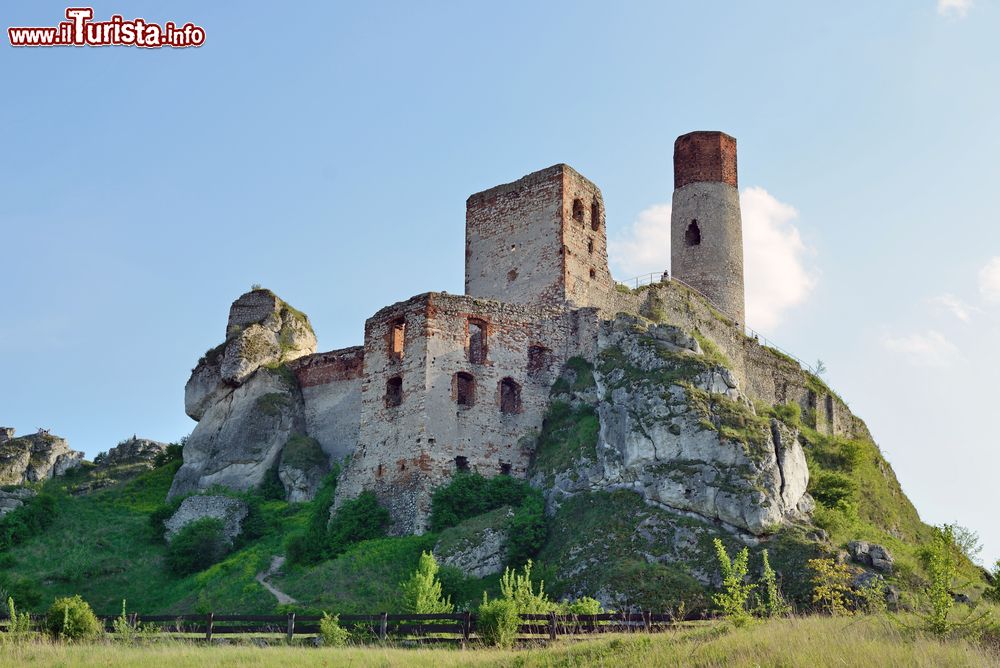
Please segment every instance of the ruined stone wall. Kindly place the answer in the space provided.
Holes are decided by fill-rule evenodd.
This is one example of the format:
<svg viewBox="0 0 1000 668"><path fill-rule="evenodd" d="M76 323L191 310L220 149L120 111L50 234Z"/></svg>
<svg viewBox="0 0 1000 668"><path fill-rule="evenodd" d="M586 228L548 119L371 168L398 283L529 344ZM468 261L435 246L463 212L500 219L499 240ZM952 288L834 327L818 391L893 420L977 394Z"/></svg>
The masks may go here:
<svg viewBox="0 0 1000 668"><path fill-rule="evenodd" d="M274 294L267 290L260 289L251 291L241 296L231 304L227 326L227 336L236 329L241 329L251 324L263 321L277 310L278 304L278 298Z"/></svg>
<svg viewBox="0 0 1000 668"><path fill-rule="evenodd" d="M361 393L364 362L364 347L358 346L345 349L315 354L300 358L289 364L296 376L302 393L307 434L316 439L332 460L340 461L353 454L359 437L361 409Z"/></svg>
<svg viewBox="0 0 1000 668"><path fill-rule="evenodd" d="M696 330L716 343L729 360L743 390L752 398L771 404L796 402L802 407L803 415L814 414L817 429L825 433L856 438L872 438L864 422L852 414L847 405L795 361L745 335L742 329L689 288L675 281L668 281L627 293L616 293L600 308L600 317L607 319L620 312L638 314L675 325L689 331Z"/></svg>
<svg viewBox="0 0 1000 668"><path fill-rule="evenodd" d="M516 303L556 302L562 299L564 286L564 262L561 235L563 203L563 165L557 165L524 177L512 183L504 184L470 196L467 201L466 230L466 267L465 290L467 295Z"/></svg>
<svg viewBox="0 0 1000 668"><path fill-rule="evenodd" d="M573 312L556 307L533 307L430 292L382 310L366 322L362 415L359 444L337 493L337 503L372 489L393 516L395 533L424 532L433 490L461 468L491 476L504 472L521 477L525 476L534 444L533 434L539 429L548 406L548 392L566 359L579 353L592 357L595 343L596 311ZM469 323L484 327L485 343L478 358L474 353ZM405 340L401 356L394 353L393 333L401 322L405 323ZM401 394L396 398L389 381L401 380Z"/></svg>
<svg viewBox="0 0 1000 668"><path fill-rule="evenodd" d="M562 233L566 278L565 299L572 306L584 307L603 303L614 285L608 266L605 212L603 198L599 188L567 165L563 174L563 224Z"/></svg>

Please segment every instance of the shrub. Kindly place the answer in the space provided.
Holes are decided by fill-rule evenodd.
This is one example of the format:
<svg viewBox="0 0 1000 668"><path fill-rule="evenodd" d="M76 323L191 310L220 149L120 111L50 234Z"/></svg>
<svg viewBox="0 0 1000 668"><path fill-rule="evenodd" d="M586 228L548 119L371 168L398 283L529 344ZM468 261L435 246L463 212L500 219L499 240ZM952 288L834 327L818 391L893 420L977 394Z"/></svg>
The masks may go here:
<svg viewBox="0 0 1000 668"><path fill-rule="evenodd" d="M544 503L544 499L538 490L531 489L527 494L520 508L516 511L511 524L508 545L508 563L515 568L530 561L538 552L545 543L547 531Z"/></svg>
<svg viewBox="0 0 1000 668"><path fill-rule="evenodd" d="M38 584L29 578L10 573L0 573L0 591L8 597L12 597L16 601L23 607L34 608L38 606L42 599L42 593Z"/></svg>
<svg viewBox="0 0 1000 668"><path fill-rule="evenodd" d="M286 553L291 564L311 564L322 560L326 552L327 540L327 528L330 518L329 510L333 500L337 484L337 478L339 474L339 465L335 464L332 470L323 480L313 500L308 525L304 532L292 534L286 542Z"/></svg>
<svg viewBox="0 0 1000 668"><path fill-rule="evenodd" d="M180 443L169 443L164 451L156 455L153 461L154 468L159 468L177 461L182 461L183 445L186 440L186 436Z"/></svg>
<svg viewBox="0 0 1000 668"><path fill-rule="evenodd" d="M325 556L331 558L343 553L352 545L361 541L385 536L390 519L388 511L379 505L376 496L368 490L357 497L342 504L332 517L327 531L328 537Z"/></svg>
<svg viewBox="0 0 1000 668"><path fill-rule="evenodd" d="M559 604L558 609L559 614L576 615L593 615L602 614L604 611L599 601L589 597L582 597L571 601L567 601Z"/></svg>
<svg viewBox="0 0 1000 668"><path fill-rule="evenodd" d="M53 523L58 513L59 505L55 496L49 493L42 493L35 497L27 500L19 507L3 516L0 520L0 553L12 547L38 535Z"/></svg>
<svg viewBox="0 0 1000 668"><path fill-rule="evenodd" d="M87 602L78 595L56 599L48 610L46 617L46 628L53 637L68 640L82 640L96 637L102 631L102 626Z"/></svg>
<svg viewBox="0 0 1000 668"><path fill-rule="evenodd" d="M477 611L478 616L477 631L484 643L503 648L511 647L517 635L521 622L520 616L516 605L514 601L504 598L497 599L490 601L484 591L483 600Z"/></svg>
<svg viewBox="0 0 1000 668"><path fill-rule="evenodd" d="M989 601L1000 605L1000 560L997 560L992 575L992 582L988 588L984 591L984 598Z"/></svg>
<svg viewBox="0 0 1000 668"><path fill-rule="evenodd" d="M853 480L842 474L825 471L821 471L810 481L809 490L816 501L829 508L838 508L850 503L857 490L857 485Z"/></svg>
<svg viewBox="0 0 1000 668"><path fill-rule="evenodd" d="M846 615L851 613L846 604L851 591L850 585L853 578L852 574L848 566L827 558L818 558L808 560L808 566L813 572L812 580L813 584L813 591L812 602L820 606L831 615Z"/></svg>
<svg viewBox="0 0 1000 668"><path fill-rule="evenodd" d="M528 482L515 479L508 475L501 475L488 479L477 473L457 473L452 479L450 483L439 488L433 493L430 520L430 531L437 532L458 524L462 521L506 505L519 507L532 490Z"/></svg>
<svg viewBox="0 0 1000 668"><path fill-rule="evenodd" d="M417 569L408 580L401 585L402 600L401 605L403 612L419 614L446 613L451 613L454 608L450 599L442 596L442 585L437 576L439 567L432 553L424 551L420 557Z"/></svg>
<svg viewBox="0 0 1000 668"><path fill-rule="evenodd" d="M745 546L737 555L735 559L730 559L722 541L717 538L713 540L723 581L723 590L713 596L713 601L723 615L737 626L742 626L749 622L751 617L747 609L747 602L756 585L745 582L749 568L749 551Z"/></svg>
<svg viewBox="0 0 1000 668"><path fill-rule="evenodd" d="M325 646L334 647L341 647L345 646L350 638L350 632L340 626L339 621L339 615L332 616L328 613L324 612L320 624L320 636Z"/></svg>
<svg viewBox="0 0 1000 668"><path fill-rule="evenodd" d="M7 601L8 615L9 618L7 631L10 637L17 639L22 638L31 632L32 628L32 623L30 615L28 612L18 613L15 606L13 597L8 597Z"/></svg>
<svg viewBox="0 0 1000 668"><path fill-rule="evenodd" d="M221 521L215 518L206 517L184 526L169 544L166 555L166 564L169 570L178 575L186 575L203 570L222 559L231 547L224 534L224 527Z"/></svg>
<svg viewBox="0 0 1000 668"><path fill-rule="evenodd" d="M155 542L163 542L165 539L166 529L165 522L176 513L181 503L182 499L175 499L174 501L160 505L148 516L148 523L151 534Z"/></svg>
<svg viewBox="0 0 1000 668"><path fill-rule="evenodd" d="M801 426L801 417L802 419L801 406L797 403L794 402L790 403L773 405L772 411L775 417L782 422L790 426L795 427Z"/></svg>
<svg viewBox="0 0 1000 668"><path fill-rule="evenodd" d="M529 559L519 575L514 569L506 568L500 580L500 591L504 599L512 601L515 605L518 612L522 614L544 614L554 610L556 606L547 596L544 591L544 581L540 581L537 593L531 579L532 563Z"/></svg>
<svg viewBox="0 0 1000 668"><path fill-rule="evenodd" d="M263 500L274 500L281 501L285 500L286 493L278 472L278 463L276 462L265 474L263 479L257 488L257 493Z"/></svg>
<svg viewBox="0 0 1000 668"><path fill-rule="evenodd" d="M759 608L763 616L772 617L785 616L791 611L779 588L775 571L771 568L767 549L762 551L762 563L761 586L764 591L764 598Z"/></svg>

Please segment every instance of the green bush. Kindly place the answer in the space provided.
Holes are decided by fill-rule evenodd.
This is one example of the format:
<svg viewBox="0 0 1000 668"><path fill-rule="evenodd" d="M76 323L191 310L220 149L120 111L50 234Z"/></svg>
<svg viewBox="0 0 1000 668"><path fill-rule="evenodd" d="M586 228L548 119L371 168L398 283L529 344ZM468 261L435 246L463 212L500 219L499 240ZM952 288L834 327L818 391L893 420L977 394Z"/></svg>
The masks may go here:
<svg viewBox="0 0 1000 668"><path fill-rule="evenodd" d="M820 471L810 480L809 491L815 500L829 508L837 508L852 501L857 490L857 483L846 476L835 472Z"/></svg>
<svg viewBox="0 0 1000 668"><path fill-rule="evenodd" d="M53 523L58 513L59 505L56 497L49 493L42 493L35 497L26 500L23 505L5 515L0 521L0 552L4 551L29 539L38 535Z"/></svg>
<svg viewBox="0 0 1000 668"><path fill-rule="evenodd" d="M599 601L589 597L582 597L571 601L564 602L559 604L558 609L559 614L572 615L593 615L602 614L604 611Z"/></svg>
<svg viewBox="0 0 1000 668"><path fill-rule="evenodd" d="M23 607L31 609L36 608L42 600L42 592L38 584L33 580L29 578L11 573L0 573L0 592L14 599Z"/></svg>
<svg viewBox="0 0 1000 668"><path fill-rule="evenodd" d="M293 534L287 539L285 547L289 562L293 564L310 564L319 562L325 558L327 543L327 528L330 518L329 510L335 494L339 472L339 465L335 464L332 470L323 480L312 502L312 506L307 527L305 531Z"/></svg>
<svg viewBox="0 0 1000 668"><path fill-rule="evenodd" d="M263 500L276 500L280 501L285 500L286 493L278 472L278 466L277 461L265 474L263 479L257 489L257 493Z"/></svg>
<svg viewBox="0 0 1000 668"><path fill-rule="evenodd" d="M224 524L216 518L206 517L186 525L177 534L169 544L166 555L166 564L169 570L178 575L185 575L201 571L221 560L229 550L231 546L224 534Z"/></svg>
<svg viewBox="0 0 1000 668"><path fill-rule="evenodd" d="M526 496L520 508L516 511L512 521L508 544L508 563L515 568L530 561L538 552L544 544L547 532L546 520L544 510L544 502L541 492L532 488L526 492Z"/></svg>
<svg viewBox="0 0 1000 668"><path fill-rule="evenodd" d="M322 638L324 646L333 647L341 647L345 646L350 638L350 633L339 625L339 615L330 615L324 611L320 624L320 637Z"/></svg>
<svg viewBox="0 0 1000 668"><path fill-rule="evenodd" d="M344 502L331 518L327 531L328 537L325 553L326 558L332 558L344 552L352 545L361 541L385 536L390 520L388 511L379 505L376 496L368 490L354 499Z"/></svg>
<svg viewBox="0 0 1000 668"><path fill-rule="evenodd" d="M94 638L102 631L102 626L88 603L78 595L56 599L48 610L46 617L46 628L53 637L68 640L78 640Z"/></svg>
<svg viewBox="0 0 1000 668"><path fill-rule="evenodd" d="M713 541L715 547L717 559L723 580L722 591L713 596L713 601L721 613L736 626L743 626L752 619L746 605L755 585L746 582L749 566L749 551L745 546L737 555L735 559L730 559L721 540L717 538Z"/></svg>
<svg viewBox="0 0 1000 668"><path fill-rule="evenodd" d="M483 602L478 609L477 633L485 644L492 645L503 648L511 647L517 635L521 622L516 603L512 600L501 598L490 601L484 592Z"/></svg>
<svg viewBox="0 0 1000 668"><path fill-rule="evenodd" d="M990 585L984 593L984 598L993 603L1000 604L1000 560L998 560L995 565L992 574L992 580Z"/></svg>
<svg viewBox="0 0 1000 668"><path fill-rule="evenodd" d="M8 623L7 627L7 631L11 638L22 638L31 632L32 628L32 621L29 613L25 612L17 613L13 597L8 597L7 602Z"/></svg>
<svg viewBox="0 0 1000 668"><path fill-rule="evenodd" d="M401 586L401 607L404 612L417 614L450 613L455 609L450 600L442 595L442 583L437 578L439 567L432 553L425 551L420 556L417 570Z"/></svg>
<svg viewBox="0 0 1000 668"><path fill-rule="evenodd" d="M179 443L169 443L164 451L156 455L153 461L154 468L159 468L177 461L182 461L183 444L187 441L186 437Z"/></svg>
<svg viewBox="0 0 1000 668"><path fill-rule="evenodd" d="M183 499L175 499L174 501L160 505L148 516L148 525L154 542L163 542L165 538L166 530L165 522L176 513Z"/></svg>
<svg viewBox="0 0 1000 668"><path fill-rule="evenodd" d="M439 487L432 496L432 506L430 518L430 530L435 533L458 524L462 521L506 505L517 507L534 491L526 481L518 480L508 475L501 475L488 479L477 473L463 473L455 474L449 484Z"/></svg>

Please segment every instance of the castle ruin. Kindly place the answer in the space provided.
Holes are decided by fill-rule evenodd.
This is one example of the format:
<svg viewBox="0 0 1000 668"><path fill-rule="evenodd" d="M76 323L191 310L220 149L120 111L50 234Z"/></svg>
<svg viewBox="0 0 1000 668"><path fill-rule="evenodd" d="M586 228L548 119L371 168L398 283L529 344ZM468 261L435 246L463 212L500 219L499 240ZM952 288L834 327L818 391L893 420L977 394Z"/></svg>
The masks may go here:
<svg viewBox="0 0 1000 668"><path fill-rule="evenodd" d="M774 402L797 401L808 409L821 405L817 394L800 373L743 335L744 311L742 237L737 181L735 139L721 132L694 132L677 138L674 156L675 180L671 237L673 274L681 281L666 281L642 291L620 290L609 272L604 202L599 188L566 164L559 164L471 196L467 199L465 296L431 291L381 309L365 322L363 346L316 354L306 346L284 358L297 383L287 400L302 408L285 416L276 434L303 433L316 440L329 458L344 461L334 505L370 490L391 513L394 534L426 531L432 492L459 470L527 477L536 438L549 405L550 388L570 358L595 359L601 324L620 313L645 314L666 308L672 321L707 333L728 353L741 384L757 397ZM218 423L211 434L195 431L185 450L184 463L171 490L171 497L218 483L245 488L259 483L263 470L279 461L282 444L277 437L257 448L263 464L256 468L210 460L219 449ZM186 400L191 417L203 419L205 398L225 384L214 380L218 375L232 386L226 367L232 345L202 360L188 384ZM281 305L269 292L257 290L233 303L227 335L233 336L258 325ZM817 419L823 429L834 430L834 402L827 396L825 413ZM219 421L234 420L235 406L231 399ZM292 319L286 319L270 328L283 333ZM249 439L266 429L255 424Z"/></svg>

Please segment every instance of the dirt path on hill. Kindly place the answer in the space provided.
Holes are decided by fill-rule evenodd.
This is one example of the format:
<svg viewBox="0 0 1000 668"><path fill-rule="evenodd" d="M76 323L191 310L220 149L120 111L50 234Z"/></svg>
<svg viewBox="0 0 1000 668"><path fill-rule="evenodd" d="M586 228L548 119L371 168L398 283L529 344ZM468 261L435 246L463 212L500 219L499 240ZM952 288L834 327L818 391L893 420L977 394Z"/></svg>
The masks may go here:
<svg viewBox="0 0 1000 668"><path fill-rule="evenodd" d="M286 561L284 555L274 555L268 569L257 574L256 580L276 598L279 604L296 604L297 600L283 592L273 585L268 579L279 571Z"/></svg>

